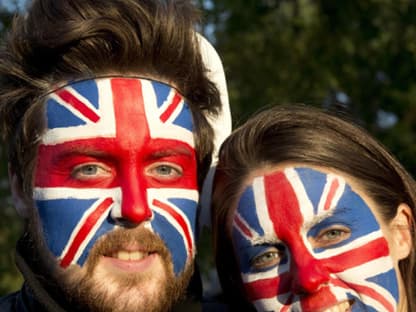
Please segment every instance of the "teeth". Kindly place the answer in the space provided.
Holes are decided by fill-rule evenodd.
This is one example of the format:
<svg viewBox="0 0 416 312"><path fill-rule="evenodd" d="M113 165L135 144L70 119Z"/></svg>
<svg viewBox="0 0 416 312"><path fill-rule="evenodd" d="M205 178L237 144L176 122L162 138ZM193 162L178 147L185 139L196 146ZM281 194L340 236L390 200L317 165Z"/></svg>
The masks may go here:
<svg viewBox="0 0 416 312"><path fill-rule="evenodd" d="M130 252L128 251L119 251L112 256L119 259L127 261L130 260L135 261L140 260L148 255L148 253L145 253L137 251Z"/></svg>
<svg viewBox="0 0 416 312"><path fill-rule="evenodd" d="M325 310L324 312L346 312L351 311L350 309L351 305L349 301L345 301L335 306Z"/></svg>

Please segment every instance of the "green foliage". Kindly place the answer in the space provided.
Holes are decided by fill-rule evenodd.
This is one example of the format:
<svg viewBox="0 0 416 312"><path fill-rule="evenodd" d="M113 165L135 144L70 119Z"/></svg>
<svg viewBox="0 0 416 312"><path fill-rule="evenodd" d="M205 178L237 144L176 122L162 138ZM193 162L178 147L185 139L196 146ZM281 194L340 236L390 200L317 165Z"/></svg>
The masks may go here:
<svg viewBox="0 0 416 312"><path fill-rule="evenodd" d="M14 263L14 256L15 244L21 231L22 224L11 204L8 179L7 176L7 163L3 147L0 147L0 226L0 296L18 289L22 282L22 278Z"/></svg>
<svg viewBox="0 0 416 312"><path fill-rule="evenodd" d="M16 214L14 209L10 204L8 192L7 176L4 172L3 165L5 162L3 157L2 161L2 165L0 185L0 203L1 207L0 216L0 295L19 289L22 282L21 276L14 263L14 254L15 246L18 236L21 232L21 223Z"/></svg>
<svg viewBox="0 0 416 312"><path fill-rule="evenodd" d="M14 263L14 255L15 245L19 235L21 232L22 224L11 204L7 172L7 160L4 146L0 146L0 296L18 289L22 282L22 278ZM12 19L13 13L0 6L0 38L3 38L5 31L9 28Z"/></svg>
<svg viewBox="0 0 416 312"><path fill-rule="evenodd" d="M214 29L215 42L226 68L234 121L238 124L254 112L267 106L285 103L300 102L317 106L337 107L349 111L363 125L386 144L411 172L416 173L415 138L416 110L415 106L416 76L416 2L411 0L359 0L343 1L321 0L215 0L200 2L206 13L205 31ZM378 118L381 111L393 113L399 121L391 128L381 128ZM339 94L347 94L348 104L336 101Z"/></svg>

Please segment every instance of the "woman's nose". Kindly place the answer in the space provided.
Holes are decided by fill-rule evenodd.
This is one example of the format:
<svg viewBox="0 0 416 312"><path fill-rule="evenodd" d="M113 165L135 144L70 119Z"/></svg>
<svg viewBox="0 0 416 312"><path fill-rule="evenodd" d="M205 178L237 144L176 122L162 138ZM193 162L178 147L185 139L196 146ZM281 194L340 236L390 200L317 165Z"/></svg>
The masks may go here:
<svg viewBox="0 0 416 312"><path fill-rule="evenodd" d="M301 255L293 259L291 264L292 280L292 292L296 294L307 294L316 292L324 285L328 284L330 280L330 276L329 271L325 267L321 260L316 259L309 255Z"/></svg>

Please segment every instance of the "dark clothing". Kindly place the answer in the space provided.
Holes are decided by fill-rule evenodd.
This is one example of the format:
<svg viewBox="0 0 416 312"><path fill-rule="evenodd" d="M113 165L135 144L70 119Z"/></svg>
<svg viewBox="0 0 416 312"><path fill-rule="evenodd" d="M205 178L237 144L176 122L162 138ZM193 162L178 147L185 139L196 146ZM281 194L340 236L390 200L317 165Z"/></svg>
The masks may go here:
<svg viewBox="0 0 416 312"><path fill-rule="evenodd" d="M19 253L16 253L16 263L25 279L25 282L20 291L10 294L4 297L0 298L0 312L30 312L34 311L38 312L60 312L69 311L62 308L60 304L51 297L41 284L24 259L20 255Z"/></svg>

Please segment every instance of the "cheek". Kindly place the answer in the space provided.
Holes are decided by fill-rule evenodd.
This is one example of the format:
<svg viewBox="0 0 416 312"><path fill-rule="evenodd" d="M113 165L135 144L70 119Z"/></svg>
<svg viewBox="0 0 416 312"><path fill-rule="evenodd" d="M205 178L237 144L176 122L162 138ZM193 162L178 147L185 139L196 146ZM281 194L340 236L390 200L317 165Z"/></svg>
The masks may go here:
<svg viewBox="0 0 416 312"><path fill-rule="evenodd" d="M98 190L82 189L60 188L40 188L34 190L34 195L35 203L37 207L40 221L40 227L49 250L60 260L60 264L63 268L76 263L82 266L88 257L89 251L99 238L114 229L114 224L109 217L112 209L116 209L120 204L121 195L119 189Z"/></svg>
<svg viewBox="0 0 416 312"><path fill-rule="evenodd" d="M194 234L196 230L196 225L197 207L199 196L197 190L181 189L150 189L148 192L148 201L153 213L151 224L153 231L158 234L165 243L170 252L172 259L175 274L178 275L185 269L186 264L190 262L195 257L195 247Z"/></svg>

